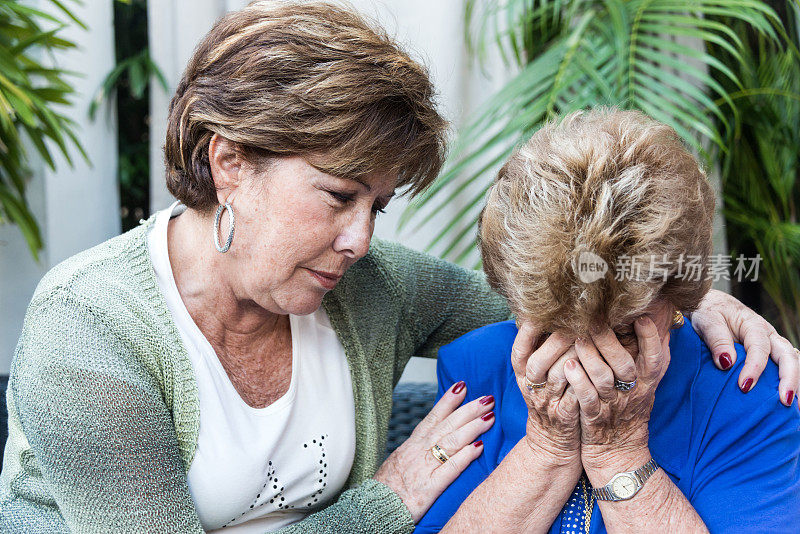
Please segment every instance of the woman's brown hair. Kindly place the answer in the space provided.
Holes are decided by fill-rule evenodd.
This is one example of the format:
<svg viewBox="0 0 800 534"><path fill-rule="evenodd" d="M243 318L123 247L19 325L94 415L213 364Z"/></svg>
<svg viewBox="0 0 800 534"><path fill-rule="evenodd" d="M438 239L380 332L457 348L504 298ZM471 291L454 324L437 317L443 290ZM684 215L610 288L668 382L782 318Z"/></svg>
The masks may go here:
<svg viewBox="0 0 800 534"><path fill-rule="evenodd" d="M397 174L397 186L416 194L432 182L438 174L444 158L446 122L437 112L433 87L426 70L400 49L381 29L370 24L351 10L320 2L257 1L220 19L197 47L171 100L165 150L168 191L189 207L205 212L217 205L217 196L208 161L208 144L214 132L236 143L244 159L256 165L275 157L300 156L323 172L344 178L359 178L375 173Z"/></svg>

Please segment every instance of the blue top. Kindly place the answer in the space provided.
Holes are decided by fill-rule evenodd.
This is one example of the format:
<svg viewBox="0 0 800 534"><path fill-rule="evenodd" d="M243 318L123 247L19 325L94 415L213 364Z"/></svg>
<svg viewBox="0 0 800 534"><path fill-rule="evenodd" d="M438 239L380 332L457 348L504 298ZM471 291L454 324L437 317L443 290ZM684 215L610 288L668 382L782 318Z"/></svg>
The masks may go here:
<svg viewBox="0 0 800 534"><path fill-rule="evenodd" d="M737 343L737 365L729 371L720 371L714 366L709 350L696 334L687 320L684 326L671 332L671 363L657 389L649 426L649 445L651 454L692 504L711 532L745 532L800 533L800 414L796 407L784 407L778 400L778 369L771 361L750 393L742 394L737 385L738 373L745 359L744 349ZM525 434L527 409L516 382L510 362L511 349L517 330L513 320L486 326L469 333L440 349L437 366L439 386L438 398L457 381L464 380L468 386L465 403L489 393L495 397L496 423L482 436L484 451L442 494L419 523L415 533L439 532L466 498L494 469ZM591 524L591 533L606 533L599 507L595 502ZM551 534L561 532L563 512L549 530Z"/></svg>

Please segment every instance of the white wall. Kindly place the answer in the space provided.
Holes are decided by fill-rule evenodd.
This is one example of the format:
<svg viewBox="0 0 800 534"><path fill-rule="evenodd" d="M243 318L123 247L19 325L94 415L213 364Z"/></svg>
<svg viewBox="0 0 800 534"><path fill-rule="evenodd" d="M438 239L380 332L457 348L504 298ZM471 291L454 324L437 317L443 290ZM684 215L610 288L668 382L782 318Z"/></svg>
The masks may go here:
<svg viewBox="0 0 800 534"><path fill-rule="evenodd" d="M22 325L25 309L40 278L48 269L68 257L120 233L119 198L116 174L117 163L116 116L113 104L100 108L95 122L89 121L87 114L89 104L104 77L114 67L114 52L112 0L94 0L81 4L67 3L89 28L87 32L72 24L58 35L77 43L77 49L57 53L56 60L61 68L81 73L82 77L70 77L69 82L76 88L72 106L62 112L77 123L77 133L92 164L88 164L72 149L74 168L70 167L53 146L51 151L56 162L56 172L46 168L37 158L31 162L35 172L28 190L29 198L40 225L45 246L38 264L34 262L17 227L8 225L0 227L0 373L7 373ZM26 2L59 16L49 1Z"/></svg>
<svg viewBox="0 0 800 534"><path fill-rule="evenodd" d="M166 131L169 102L187 63L195 47L217 19L228 10L244 6L248 2L228 0L148 0L148 22L149 46L151 57L162 71L169 85L169 91L165 92L159 83L151 84L150 100L150 207L152 212L165 208L174 201L166 189L164 175L163 148Z"/></svg>

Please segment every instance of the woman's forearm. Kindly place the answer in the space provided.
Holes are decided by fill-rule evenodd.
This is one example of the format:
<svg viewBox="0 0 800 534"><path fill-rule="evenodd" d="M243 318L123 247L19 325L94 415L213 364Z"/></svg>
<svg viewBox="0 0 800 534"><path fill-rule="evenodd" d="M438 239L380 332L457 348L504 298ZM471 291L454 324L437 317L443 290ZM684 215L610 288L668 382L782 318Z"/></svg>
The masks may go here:
<svg viewBox="0 0 800 534"><path fill-rule="evenodd" d="M665 473L663 469L658 469L645 483L639 492L631 500L613 502L609 501L598 501L604 524L609 533L620 532L655 532L700 533L708 531L702 520L691 504ZM633 451L623 451L583 452L583 465L593 487L601 487L607 484L615 474L635 470L650 460L650 452L646 448Z"/></svg>
<svg viewBox="0 0 800 534"><path fill-rule="evenodd" d="M445 533L474 531L487 532L524 532L528 533L547 532L576 485L581 473L580 459L578 455L568 457L536 447L523 437L491 474L467 498L441 532Z"/></svg>

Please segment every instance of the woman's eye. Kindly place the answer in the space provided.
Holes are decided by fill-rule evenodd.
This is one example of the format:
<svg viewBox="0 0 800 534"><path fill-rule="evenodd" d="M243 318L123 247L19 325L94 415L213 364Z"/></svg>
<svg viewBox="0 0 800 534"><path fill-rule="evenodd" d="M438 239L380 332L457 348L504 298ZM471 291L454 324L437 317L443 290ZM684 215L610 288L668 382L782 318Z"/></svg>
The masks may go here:
<svg viewBox="0 0 800 534"><path fill-rule="evenodd" d="M342 204L346 204L355 200L355 195L351 194L337 192L332 190L326 190L326 192L334 198L338 202ZM385 213L385 204L382 208L380 204L375 204L372 208L372 214Z"/></svg>
<svg viewBox="0 0 800 534"><path fill-rule="evenodd" d="M351 195L340 193L333 191L326 191L336 200L344 204L351 201L355 198Z"/></svg>

